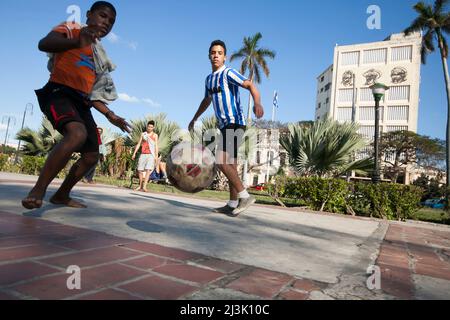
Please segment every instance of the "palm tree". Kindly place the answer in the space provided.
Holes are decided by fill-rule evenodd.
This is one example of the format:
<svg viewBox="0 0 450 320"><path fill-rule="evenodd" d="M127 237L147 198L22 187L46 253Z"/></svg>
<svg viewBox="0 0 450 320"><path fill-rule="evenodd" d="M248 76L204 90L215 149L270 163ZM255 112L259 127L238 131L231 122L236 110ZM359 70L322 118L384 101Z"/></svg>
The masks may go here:
<svg viewBox="0 0 450 320"><path fill-rule="evenodd" d="M355 123L341 123L326 118L325 120L317 121L311 126L305 126L297 123L289 125L289 134L281 136L280 143L287 152L290 160L290 164L298 174L306 176L332 177L341 175L350 171L354 171L359 173L368 171L371 167L372 163L372 159L367 158L362 160L352 160L352 154L366 147L367 143L362 136L357 133L358 127Z"/></svg>
<svg viewBox="0 0 450 320"><path fill-rule="evenodd" d="M55 130L50 122L47 118L43 117L41 127L38 131L33 130L29 128L25 128L18 132L15 138L24 142L21 150L25 155L36 156L46 156L53 148L62 138L62 135Z"/></svg>
<svg viewBox="0 0 450 320"><path fill-rule="evenodd" d="M239 51L232 54L230 58L230 62L231 62L237 59L243 59L241 63L240 73L244 75L249 70L249 78L251 82L261 83L261 68L267 78L271 74L266 61L266 58L274 59L276 55L275 51L265 48L259 48L259 42L262 38L262 34L258 32L254 36L250 37L244 37L243 43L244 43L243 47ZM248 107L248 123L251 124L251 95L250 95Z"/></svg>
<svg viewBox="0 0 450 320"><path fill-rule="evenodd" d="M447 62L448 52L448 46L444 34L450 34L450 13L445 11L447 5L449 4L450 0L435 0L434 6L419 1L413 8L418 14L418 16L404 32L407 35L411 33L420 31L424 34L422 42L421 55L422 53L422 63L426 64L426 58L428 54L435 51L434 41L436 40L440 51L443 68L446 87L447 101L447 121L446 144L446 167L447 175L446 184L448 188L450 185L450 180L449 176L450 168L450 81Z"/></svg>
<svg viewBox="0 0 450 320"><path fill-rule="evenodd" d="M276 55L275 51L265 48L259 48L259 42L262 38L262 34L258 32L254 36L248 37L244 37L243 46L240 50L232 54L230 58L230 62L236 59L242 59L240 70L240 73L244 75L249 70L249 78L251 82L256 81L257 84L261 83L261 68L267 78L271 74L267 64L266 58L274 59ZM252 96L249 95L247 122L250 127L252 120L251 106L252 102ZM247 177L248 165L248 161L244 160L243 176L244 184L248 184Z"/></svg>

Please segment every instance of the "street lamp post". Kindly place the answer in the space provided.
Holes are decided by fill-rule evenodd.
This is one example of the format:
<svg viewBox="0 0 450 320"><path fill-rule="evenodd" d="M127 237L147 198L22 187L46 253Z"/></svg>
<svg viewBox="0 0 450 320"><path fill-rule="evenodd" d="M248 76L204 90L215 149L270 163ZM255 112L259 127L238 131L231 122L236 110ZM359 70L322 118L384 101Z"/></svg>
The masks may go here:
<svg viewBox="0 0 450 320"><path fill-rule="evenodd" d="M5 138L3 152L6 153L6 149L8 136L11 120L13 120L15 126L16 122L16 121L14 117L12 116L4 116L2 119L2 123L3 125L6 121L7 122L7 126Z"/></svg>
<svg viewBox="0 0 450 320"><path fill-rule="evenodd" d="M23 130L26 114L28 110L29 106L30 108L31 115L33 115L33 111L34 107L32 103L27 103L24 111L22 123L21 127L21 131ZM18 146L16 154L15 163L19 162L18 161L19 151L20 153L21 140L19 140Z"/></svg>
<svg viewBox="0 0 450 320"><path fill-rule="evenodd" d="M372 178L373 183L378 183L381 181L380 176L379 146L379 106L380 102L384 95L386 91L389 87L381 83L376 83L371 87L375 102L375 123L374 146L374 170Z"/></svg>

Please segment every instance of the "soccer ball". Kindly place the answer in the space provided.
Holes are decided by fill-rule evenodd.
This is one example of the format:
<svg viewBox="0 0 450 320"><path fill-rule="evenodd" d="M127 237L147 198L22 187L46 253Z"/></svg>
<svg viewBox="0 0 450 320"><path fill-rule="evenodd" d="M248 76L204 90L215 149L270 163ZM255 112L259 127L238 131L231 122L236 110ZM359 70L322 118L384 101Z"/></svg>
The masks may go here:
<svg viewBox="0 0 450 320"><path fill-rule="evenodd" d="M182 142L173 148L173 149L167 160L167 176L172 185L173 185L180 190L187 193L196 193L201 191L210 186L215 178L216 172L215 158L211 151L201 145L188 142Z"/></svg>

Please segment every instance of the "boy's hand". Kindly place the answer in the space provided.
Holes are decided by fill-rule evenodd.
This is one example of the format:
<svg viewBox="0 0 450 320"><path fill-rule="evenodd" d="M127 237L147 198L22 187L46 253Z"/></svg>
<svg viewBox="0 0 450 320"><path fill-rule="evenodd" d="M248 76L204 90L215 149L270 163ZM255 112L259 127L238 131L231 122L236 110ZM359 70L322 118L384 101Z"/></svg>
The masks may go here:
<svg viewBox="0 0 450 320"><path fill-rule="evenodd" d="M125 119L120 117L116 115L112 112L109 112L107 115L107 119L114 125L119 128L124 132L126 132L130 133L131 131L131 126Z"/></svg>
<svg viewBox="0 0 450 320"><path fill-rule="evenodd" d="M254 113L258 119L262 118L264 115L264 110L261 104L257 103L255 103L253 109Z"/></svg>
<svg viewBox="0 0 450 320"><path fill-rule="evenodd" d="M79 47L82 48L86 47L94 43L95 43L98 38L98 30L92 27L85 27L81 29L79 37Z"/></svg>

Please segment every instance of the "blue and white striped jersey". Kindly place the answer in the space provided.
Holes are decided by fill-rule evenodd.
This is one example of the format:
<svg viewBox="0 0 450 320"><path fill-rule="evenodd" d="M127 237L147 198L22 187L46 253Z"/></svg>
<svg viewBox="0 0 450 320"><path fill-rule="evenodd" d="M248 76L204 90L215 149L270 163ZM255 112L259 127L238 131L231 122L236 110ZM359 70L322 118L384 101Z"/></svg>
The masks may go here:
<svg viewBox="0 0 450 320"><path fill-rule="evenodd" d="M219 127L221 129L230 124L236 124L245 126L246 122L243 109L240 100L239 87L248 79L234 69L224 66L217 71L211 74L206 78L205 87L205 97L211 97L213 102L216 117L218 121Z"/></svg>

